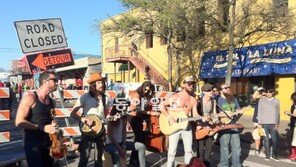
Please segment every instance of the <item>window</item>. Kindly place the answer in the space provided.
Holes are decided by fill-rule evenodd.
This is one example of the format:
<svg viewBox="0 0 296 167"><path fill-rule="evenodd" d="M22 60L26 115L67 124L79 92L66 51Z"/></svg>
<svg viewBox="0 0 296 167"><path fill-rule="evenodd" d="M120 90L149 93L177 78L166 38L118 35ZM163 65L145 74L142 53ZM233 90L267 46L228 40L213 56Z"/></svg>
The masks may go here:
<svg viewBox="0 0 296 167"><path fill-rule="evenodd" d="M153 48L153 33L146 33L146 48L148 49L149 48Z"/></svg>

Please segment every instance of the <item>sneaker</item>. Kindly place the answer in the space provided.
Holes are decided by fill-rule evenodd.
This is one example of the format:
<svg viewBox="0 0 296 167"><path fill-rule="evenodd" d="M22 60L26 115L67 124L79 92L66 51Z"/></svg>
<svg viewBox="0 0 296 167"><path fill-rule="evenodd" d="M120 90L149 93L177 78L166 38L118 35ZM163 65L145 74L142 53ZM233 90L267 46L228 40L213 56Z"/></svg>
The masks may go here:
<svg viewBox="0 0 296 167"><path fill-rule="evenodd" d="M276 156L272 156L272 159L276 161L279 161L279 158Z"/></svg>
<svg viewBox="0 0 296 167"><path fill-rule="evenodd" d="M270 160L270 157L266 157L265 160L268 161Z"/></svg>
<svg viewBox="0 0 296 167"><path fill-rule="evenodd" d="M255 155L259 155L260 154L259 150L256 150L254 154Z"/></svg>

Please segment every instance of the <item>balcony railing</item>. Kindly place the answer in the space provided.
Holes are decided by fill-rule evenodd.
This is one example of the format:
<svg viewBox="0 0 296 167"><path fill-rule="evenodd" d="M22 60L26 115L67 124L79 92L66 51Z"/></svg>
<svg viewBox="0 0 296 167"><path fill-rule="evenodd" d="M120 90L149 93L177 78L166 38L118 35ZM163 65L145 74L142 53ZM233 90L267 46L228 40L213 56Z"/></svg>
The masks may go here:
<svg viewBox="0 0 296 167"><path fill-rule="evenodd" d="M126 45L116 45L118 46L109 47L105 49L105 57L106 61L111 62L123 60L124 61L128 61L128 60L132 55L130 48Z"/></svg>

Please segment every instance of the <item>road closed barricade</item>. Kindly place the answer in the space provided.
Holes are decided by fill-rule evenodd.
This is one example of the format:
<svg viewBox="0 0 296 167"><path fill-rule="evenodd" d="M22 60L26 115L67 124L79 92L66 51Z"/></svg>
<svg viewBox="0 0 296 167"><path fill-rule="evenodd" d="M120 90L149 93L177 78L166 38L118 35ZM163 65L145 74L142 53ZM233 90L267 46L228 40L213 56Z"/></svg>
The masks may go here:
<svg viewBox="0 0 296 167"><path fill-rule="evenodd" d="M10 88L0 88L0 97L1 103L0 105L1 109L5 108L5 106L9 106L6 104L5 103L10 100L3 100L6 99L10 98L9 89ZM10 132L8 131L3 131L2 127L1 129L0 127L0 145L1 143L10 142ZM9 121L10 119L10 111L8 110L0 110L0 121Z"/></svg>

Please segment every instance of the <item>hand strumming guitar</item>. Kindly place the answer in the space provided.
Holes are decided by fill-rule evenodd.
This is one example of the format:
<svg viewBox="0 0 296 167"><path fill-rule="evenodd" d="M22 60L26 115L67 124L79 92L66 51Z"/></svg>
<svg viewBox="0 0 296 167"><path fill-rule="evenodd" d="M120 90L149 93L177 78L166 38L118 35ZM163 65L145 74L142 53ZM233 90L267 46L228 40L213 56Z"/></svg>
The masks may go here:
<svg viewBox="0 0 296 167"><path fill-rule="evenodd" d="M93 120L83 117L81 118L81 122L89 126L91 126L93 124Z"/></svg>

